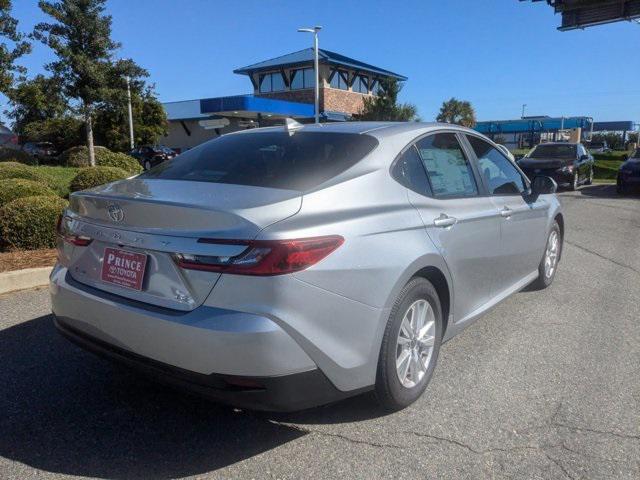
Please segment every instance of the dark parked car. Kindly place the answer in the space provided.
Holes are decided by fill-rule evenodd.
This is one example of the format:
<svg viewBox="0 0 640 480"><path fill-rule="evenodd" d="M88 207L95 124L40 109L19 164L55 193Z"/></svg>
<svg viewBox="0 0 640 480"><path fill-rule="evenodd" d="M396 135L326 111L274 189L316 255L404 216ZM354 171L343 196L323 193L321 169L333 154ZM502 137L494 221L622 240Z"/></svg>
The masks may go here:
<svg viewBox="0 0 640 480"><path fill-rule="evenodd" d="M617 177L617 189L618 193L623 194L627 193L634 188L640 187L640 148L635 150L634 154L629 158L620 166Z"/></svg>
<svg viewBox="0 0 640 480"><path fill-rule="evenodd" d="M517 162L520 167L530 179L539 175L548 176L554 179L559 186L567 187L574 190L583 184L590 185L593 180L594 160L592 156L581 143L547 143L538 145L524 157Z"/></svg>
<svg viewBox="0 0 640 480"><path fill-rule="evenodd" d="M144 169L148 170L167 160L171 160L177 155L175 151L165 146L159 145L148 145L144 146L141 146L134 149L130 152L130 155L137 159Z"/></svg>
<svg viewBox="0 0 640 480"><path fill-rule="evenodd" d="M58 155L58 151L52 143L48 142L26 142L23 147L23 151L29 154L38 160L45 161L50 160L54 158Z"/></svg>

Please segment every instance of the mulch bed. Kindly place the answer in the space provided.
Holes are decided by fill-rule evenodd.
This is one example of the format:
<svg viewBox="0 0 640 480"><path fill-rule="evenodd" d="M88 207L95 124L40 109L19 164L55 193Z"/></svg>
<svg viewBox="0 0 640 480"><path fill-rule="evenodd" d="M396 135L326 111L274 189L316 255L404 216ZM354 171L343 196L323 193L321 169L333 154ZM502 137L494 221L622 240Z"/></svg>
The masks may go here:
<svg viewBox="0 0 640 480"><path fill-rule="evenodd" d="M0 252L0 272L10 271L28 268L43 267L53 266L55 264L57 253L56 249L43 249L39 250L5 252Z"/></svg>

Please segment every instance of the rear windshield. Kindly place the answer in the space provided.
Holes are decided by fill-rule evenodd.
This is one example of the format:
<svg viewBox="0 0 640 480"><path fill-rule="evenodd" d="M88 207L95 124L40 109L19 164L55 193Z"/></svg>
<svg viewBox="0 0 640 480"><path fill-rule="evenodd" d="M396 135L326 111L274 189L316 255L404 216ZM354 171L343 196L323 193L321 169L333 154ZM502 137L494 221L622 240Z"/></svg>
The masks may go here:
<svg viewBox="0 0 640 480"><path fill-rule="evenodd" d="M172 161L164 163L139 176L145 178L196 181L287 189L304 191L311 189L343 172L355 164L375 148L379 144L374 137L358 134L311 132L296 132L291 135L283 130L276 132L254 132L246 134L230 134L208 142L181 154Z"/></svg>
<svg viewBox="0 0 640 480"><path fill-rule="evenodd" d="M567 145L549 144L547 145L539 145L527 156L530 158L572 158L576 157L576 145L566 144Z"/></svg>

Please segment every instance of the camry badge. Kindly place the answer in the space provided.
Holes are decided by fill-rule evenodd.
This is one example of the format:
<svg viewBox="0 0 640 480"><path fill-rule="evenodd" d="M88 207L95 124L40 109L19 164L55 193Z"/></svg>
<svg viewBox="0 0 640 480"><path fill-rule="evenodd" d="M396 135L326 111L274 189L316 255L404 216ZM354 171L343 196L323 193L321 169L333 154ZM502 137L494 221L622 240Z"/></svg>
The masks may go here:
<svg viewBox="0 0 640 480"><path fill-rule="evenodd" d="M120 222L122 221L124 217L124 213L122 209L119 205L115 204L110 204L107 208L108 215L111 220L115 222Z"/></svg>

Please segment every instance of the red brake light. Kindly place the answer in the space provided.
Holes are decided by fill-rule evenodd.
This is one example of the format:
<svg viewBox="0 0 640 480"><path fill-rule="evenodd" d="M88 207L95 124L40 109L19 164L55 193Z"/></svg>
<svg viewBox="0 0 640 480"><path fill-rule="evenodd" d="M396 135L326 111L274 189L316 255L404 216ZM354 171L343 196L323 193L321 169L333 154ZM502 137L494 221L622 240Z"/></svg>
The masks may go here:
<svg viewBox="0 0 640 480"><path fill-rule="evenodd" d="M73 234L68 224L71 220L71 218L66 216L60 215L58 218L56 229L57 233L63 240L76 246L88 246L92 242L91 238L81 235Z"/></svg>
<svg viewBox="0 0 640 480"><path fill-rule="evenodd" d="M208 239L200 239L199 243L238 244L246 244L248 249L234 257L223 257L183 254L175 254L174 259L181 268L244 275L280 275L303 270L320 261L344 243L344 238L340 236L326 236L303 239L285 240L269 240L243 241Z"/></svg>

